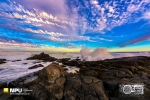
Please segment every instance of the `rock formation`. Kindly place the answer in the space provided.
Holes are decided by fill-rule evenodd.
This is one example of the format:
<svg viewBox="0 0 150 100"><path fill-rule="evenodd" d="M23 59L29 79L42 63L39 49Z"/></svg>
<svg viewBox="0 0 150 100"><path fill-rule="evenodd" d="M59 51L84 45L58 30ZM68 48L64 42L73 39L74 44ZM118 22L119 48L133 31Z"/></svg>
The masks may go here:
<svg viewBox="0 0 150 100"><path fill-rule="evenodd" d="M43 51L42 53L34 55L34 56L27 58L27 60L38 60L49 61L53 61L58 60L56 58L52 57L47 54L46 55Z"/></svg>
<svg viewBox="0 0 150 100"><path fill-rule="evenodd" d="M13 81L8 84L8 87L20 87L27 88L33 90L29 96L16 96L10 95L3 93L1 89L0 92L0 100L149 100L150 96L150 57L138 56L140 57L128 57L112 59L109 59L101 61L83 61L77 60L61 59L57 60L65 65L60 65L57 63L53 63L44 68L38 72L32 74L18 79L18 80ZM134 85L136 84L143 84L144 94L138 95L134 94L136 95L124 94L122 90L121 86L126 85ZM68 65L71 66L75 66L80 68L80 70L77 74L66 73L63 67ZM0 83L0 88L7 87L7 83ZM32 77L35 76L37 77L31 79L27 77Z"/></svg>

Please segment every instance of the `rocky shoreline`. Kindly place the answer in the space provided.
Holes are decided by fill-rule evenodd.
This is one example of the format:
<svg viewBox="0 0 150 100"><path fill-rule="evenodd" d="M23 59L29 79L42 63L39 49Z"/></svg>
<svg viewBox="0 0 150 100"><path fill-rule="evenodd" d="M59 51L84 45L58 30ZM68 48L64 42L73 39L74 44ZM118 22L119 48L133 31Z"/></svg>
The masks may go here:
<svg viewBox="0 0 150 100"><path fill-rule="evenodd" d="M108 59L99 61L81 61L79 58L72 60L68 58L61 59L57 59L53 57L50 57L48 54L42 53L41 54L35 55L29 58L26 59L29 60L41 60L44 62L54 62L46 67L44 67L41 65L33 66L28 69L32 69L40 67L43 67L43 69L39 71L23 77L11 82L7 85L7 83L0 83L0 100L149 100L150 98L150 57L143 56L133 57L128 57L112 59ZM144 94L139 95L135 94L134 95L128 94L124 94L119 86L126 85L134 85L137 84L143 84ZM26 88L32 90L29 95L10 95L6 93L3 93L3 88L7 88L5 87L12 88ZM81 69L74 74L66 72L65 66L70 66L79 68ZM59 63L63 63L60 66ZM6 60L2 60L3 62Z"/></svg>

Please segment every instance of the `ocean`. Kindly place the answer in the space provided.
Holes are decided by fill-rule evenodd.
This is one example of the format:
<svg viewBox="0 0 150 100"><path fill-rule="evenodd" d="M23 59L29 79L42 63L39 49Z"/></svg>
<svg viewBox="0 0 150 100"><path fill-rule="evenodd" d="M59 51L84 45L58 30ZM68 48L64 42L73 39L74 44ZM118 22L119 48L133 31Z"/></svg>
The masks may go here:
<svg viewBox="0 0 150 100"><path fill-rule="evenodd" d="M2 64L0 64L0 82L9 82L14 80L20 77L22 77L29 74L37 71L42 69L44 67L40 67L35 69L27 69L30 67L34 65L41 64L45 67L53 62L43 62L39 60L27 60L25 59L34 55L34 54L38 54L41 52L0 52L0 59L5 59L7 60L6 63ZM76 59L78 57L82 59L84 58L84 59L88 61L97 60L103 60L102 56L103 57L107 59L110 59L107 57L110 57L107 53L99 54L99 53L94 55L97 55L95 56L92 54L85 54L87 55L83 57L83 55L79 53L55 53L45 52L48 54L53 57L60 58L67 58ZM140 52L136 53L109 53L109 55L111 55L111 58L127 57L138 56L150 56L150 53L148 52ZM68 72L73 72L75 70L79 70L79 68L67 66L68 70L69 68Z"/></svg>

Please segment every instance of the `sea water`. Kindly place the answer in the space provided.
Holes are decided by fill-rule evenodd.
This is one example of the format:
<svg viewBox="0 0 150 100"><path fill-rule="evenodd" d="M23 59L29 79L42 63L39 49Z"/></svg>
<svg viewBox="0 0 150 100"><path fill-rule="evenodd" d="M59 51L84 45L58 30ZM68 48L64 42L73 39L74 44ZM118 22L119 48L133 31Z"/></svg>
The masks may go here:
<svg viewBox="0 0 150 100"><path fill-rule="evenodd" d="M7 60L6 63L2 64L0 64L0 82L9 82L16 79L37 71L42 69L44 67L40 67L35 69L27 69L30 67L37 64L41 64L45 67L52 63L53 62L43 62L39 60L27 60L25 59L34 55L34 54L38 54L42 52L0 52L0 59L5 59ZM150 53L146 52L132 53L110 53L105 49L98 49L94 51L86 51L86 53L78 52L80 53L55 53L45 52L51 56L58 58L67 58L76 59L77 57L85 60L90 61L100 60L116 58L123 57L141 56L150 56ZM67 66L68 72L72 72L79 71L79 68ZM21 60L19 61L13 61L15 60Z"/></svg>

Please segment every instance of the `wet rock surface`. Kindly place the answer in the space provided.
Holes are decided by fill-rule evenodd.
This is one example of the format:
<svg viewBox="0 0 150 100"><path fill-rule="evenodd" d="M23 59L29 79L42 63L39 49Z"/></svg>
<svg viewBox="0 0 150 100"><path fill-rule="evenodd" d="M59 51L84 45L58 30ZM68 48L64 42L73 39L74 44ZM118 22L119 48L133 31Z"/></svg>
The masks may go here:
<svg viewBox="0 0 150 100"><path fill-rule="evenodd" d="M138 56L140 57L128 57L112 59L109 59L101 61L82 61L78 60L62 59L57 60L58 62L63 64L64 65L60 65L57 63L53 63L44 68L38 72L23 77L11 82L7 85L7 83L0 83L0 100L149 100L150 96L150 57ZM11 96L5 93L4 94L2 90L2 88L6 87L21 87L29 89L33 91L27 96L17 96L11 95ZM134 85L136 84L143 84L143 88L144 94L138 95L136 94L132 95L123 93L122 87L120 86L129 85ZM76 74L66 73L64 69L64 66L75 66L79 68L80 68L79 73Z"/></svg>

